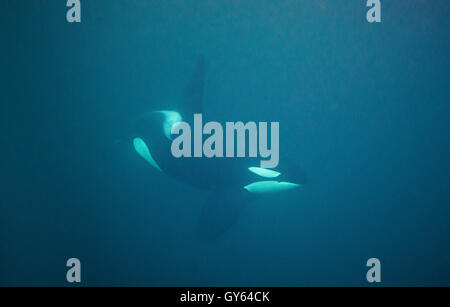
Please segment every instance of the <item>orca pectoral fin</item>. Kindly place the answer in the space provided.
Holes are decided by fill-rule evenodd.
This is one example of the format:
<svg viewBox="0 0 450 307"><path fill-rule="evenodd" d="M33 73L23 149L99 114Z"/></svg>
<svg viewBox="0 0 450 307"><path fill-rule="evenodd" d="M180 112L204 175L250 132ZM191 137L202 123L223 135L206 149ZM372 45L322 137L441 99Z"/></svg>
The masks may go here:
<svg viewBox="0 0 450 307"><path fill-rule="evenodd" d="M197 229L200 237L207 240L212 240L224 234L234 225L244 209L246 205L256 198L254 194L249 193L246 189L241 189L237 190L232 189L228 190L216 190L211 192L203 206Z"/></svg>
<svg viewBox="0 0 450 307"><path fill-rule="evenodd" d="M152 156L148 147L146 143L140 138L134 138L133 141L133 145L136 152L145 160L152 166L156 169L160 171L162 171L161 169Z"/></svg>

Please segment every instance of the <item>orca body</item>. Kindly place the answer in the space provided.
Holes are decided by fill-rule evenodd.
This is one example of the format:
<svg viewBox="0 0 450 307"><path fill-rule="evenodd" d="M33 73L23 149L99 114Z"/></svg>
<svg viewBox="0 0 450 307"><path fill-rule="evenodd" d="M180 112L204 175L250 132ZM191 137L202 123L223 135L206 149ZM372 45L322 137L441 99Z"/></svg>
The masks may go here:
<svg viewBox="0 0 450 307"><path fill-rule="evenodd" d="M180 102L175 106L162 110L151 111L140 117L135 128L131 142L136 152L146 163L157 171L190 185L205 190L209 191L209 196L204 206L198 227L199 234L208 238L213 238L225 232L236 220L245 205L263 194L297 189L307 181L301 169L293 164L288 165L281 153L279 166L272 170L259 168L260 158L194 158L175 158L171 151L172 137L170 133L172 125L182 120L186 122L192 121L194 113L202 113L203 99L203 92L205 76L204 59L200 57L196 64L196 68Z"/></svg>

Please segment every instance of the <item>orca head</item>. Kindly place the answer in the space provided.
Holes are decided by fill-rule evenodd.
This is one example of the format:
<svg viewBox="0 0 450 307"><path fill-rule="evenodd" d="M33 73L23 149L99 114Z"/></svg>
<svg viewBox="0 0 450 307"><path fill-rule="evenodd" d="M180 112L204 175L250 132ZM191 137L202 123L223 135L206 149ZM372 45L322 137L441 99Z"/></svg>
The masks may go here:
<svg viewBox="0 0 450 307"><path fill-rule="evenodd" d="M152 111L144 114L137 120L134 131L132 140L135 151L152 166L161 171L164 167L170 157L170 149L172 138L171 132L173 124L175 125L182 120L181 116L177 111L167 110L161 110L157 111Z"/></svg>

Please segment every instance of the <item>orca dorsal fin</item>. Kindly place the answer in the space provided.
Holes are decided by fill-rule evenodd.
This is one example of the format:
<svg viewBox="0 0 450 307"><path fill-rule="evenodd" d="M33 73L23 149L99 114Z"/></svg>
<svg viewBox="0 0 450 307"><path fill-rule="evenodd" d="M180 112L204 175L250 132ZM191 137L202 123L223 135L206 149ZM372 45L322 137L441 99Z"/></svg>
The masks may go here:
<svg viewBox="0 0 450 307"><path fill-rule="evenodd" d="M183 111L187 113L192 113L188 115L191 116L195 113L202 113L203 107L204 84L205 76L205 61L203 56L199 56L196 62L196 66L182 97L182 103Z"/></svg>

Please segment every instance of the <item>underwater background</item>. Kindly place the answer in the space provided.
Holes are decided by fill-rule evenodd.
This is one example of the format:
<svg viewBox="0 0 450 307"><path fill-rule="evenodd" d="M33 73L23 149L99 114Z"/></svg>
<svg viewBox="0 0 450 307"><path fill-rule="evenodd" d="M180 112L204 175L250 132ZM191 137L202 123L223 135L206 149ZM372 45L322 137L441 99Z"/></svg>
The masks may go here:
<svg viewBox="0 0 450 307"><path fill-rule="evenodd" d="M82 261L82 285L177 286L368 286L366 260L375 256L381 260L382 285L450 285L450 43L450 1L382 0L382 23L366 22L366 0L341 0L119 1L82 1L82 23L67 23L65 1L0 1L1 48L0 65L1 110L0 285L69 285L66 280L66 260L74 256ZM284 193L268 195L248 205L228 232L213 240L201 240L195 228L208 193L172 179L147 166L134 151L126 132L134 118L178 99L190 77L199 54L204 56L206 65L204 107L222 120L280 121L280 152L295 158L308 176L308 183L300 189Z"/></svg>

